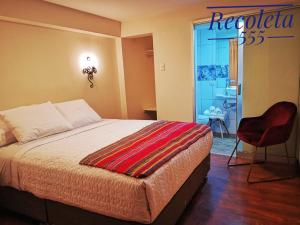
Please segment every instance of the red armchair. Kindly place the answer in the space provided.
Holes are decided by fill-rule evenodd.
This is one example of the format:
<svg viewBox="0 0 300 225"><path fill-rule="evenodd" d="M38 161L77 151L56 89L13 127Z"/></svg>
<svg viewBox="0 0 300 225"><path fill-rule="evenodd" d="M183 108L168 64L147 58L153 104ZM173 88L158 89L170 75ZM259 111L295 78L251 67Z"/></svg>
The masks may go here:
<svg viewBox="0 0 300 225"><path fill-rule="evenodd" d="M254 159L256 154L259 147L265 147L265 162L267 159L267 147L273 145L280 144L284 144L285 146L286 155L288 164L289 164L289 159L287 147L286 143L290 136L293 127L293 123L297 113L297 108L295 104L290 102L279 102L270 107L264 114L258 117L244 118L240 121L240 124L237 133L238 141L228 161L227 166L231 166L250 165L247 180L248 183L253 183L270 181L286 179L286 178L273 179L269 180L255 181L250 181L250 177L253 165L261 162L255 162ZM229 164L232 158L237 149L238 145L241 140L251 145L255 146L255 149L251 163Z"/></svg>

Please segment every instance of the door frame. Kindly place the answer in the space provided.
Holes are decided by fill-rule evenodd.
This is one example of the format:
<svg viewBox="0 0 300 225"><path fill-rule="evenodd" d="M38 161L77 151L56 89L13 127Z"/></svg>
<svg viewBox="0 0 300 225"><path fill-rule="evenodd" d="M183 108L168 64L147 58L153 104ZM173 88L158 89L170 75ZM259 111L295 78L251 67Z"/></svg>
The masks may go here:
<svg viewBox="0 0 300 225"><path fill-rule="evenodd" d="M196 111L196 92L195 87L196 89L195 76L195 49L194 42L195 44L194 36L195 38L194 31L194 27L196 24L209 23L211 19L210 17L206 17L204 18L200 18L195 20L191 22L191 30L192 36L191 34L192 40L191 51L193 74L193 80L192 78L193 86L193 94L192 92L193 100L193 105L192 103L193 111L193 120L195 123L197 114ZM248 11L225 14L224 12L223 19L227 19L229 17L234 16L234 17L243 15L244 16L257 15L259 12L259 10L248 10ZM300 8L300 6L295 5L294 7L288 7L282 8L279 10L283 11L295 9ZM278 9L269 9L265 10L266 13L270 13L276 11L278 11ZM238 149L238 153L239 152L243 151L243 146L244 145L240 144ZM245 103L243 100L242 113L242 117L244 117L244 113ZM297 145L297 149L299 149L299 154L298 158L300 158L300 141ZM243 81L243 85L244 87L245 82L244 78ZM299 103L300 101L300 96L299 98ZM300 164L300 160L298 159L299 160L299 164ZM297 126L300 127L300 125ZM300 83L300 78L299 81Z"/></svg>
<svg viewBox="0 0 300 225"><path fill-rule="evenodd" d="M195 31L195 27L198 25L206 25L210 23L210 21L206 21L205 23L204 21L200 23L193 23L193 51L192 49L193 55L193 121L196 122L197 120L197 106L196 99L197 101L196 84L196 77L197 69L196 65L197 51L195 51L196 47L196 43L195 41L197 38L197 34ZM242 118L243 114L243 96L242 92L243 88L243 72L244 74L243 67L243 62L238 61L237 76L238 74L237 81L237 93L238 91L238 86L241 86L241 93L240 95L236 94L236 116L235 120L236 120L235 128L237 131L239 120ZM242 53L242 59L244 62L244 57L243 52L244 54L244 49L243 45L238 45L238 60L240 57ZM240 33L244 30L238 30L238 35L240 35ZM242 102L242 103L239 108L239 106L238 102Z"/></svg>
<svg viewBox="0 0 300 225"><path fill-rule="evenodd" d="M195 103L196 99L195 92L195 59L194 36L194 26L198 24L209 23L211 19L211 17L205 17L203 18L199 18L192 21L190 25L191 33L192 33L191 38L191 53L192 61L193 79L192 78L193 84L192 88L193 94L193 105L192 103L193 110L192 108L193 114L193 120L195 123L196 119L196 107ZM244 16L257 15L259 12L259 10L246 10L248 11L230 13L226 14L223 15L223 19L227 19L229 17L233 16L235 17L243 15ZM299 6L295 6L293 7L284 7L280 10L283 10L281 11L288 10L295 8L299 8ZM278 9L266 9L265 12L268 13L278 11ZM243 109L242 112L243 113ZM243 114L242 115L243 118Z"/></svg>

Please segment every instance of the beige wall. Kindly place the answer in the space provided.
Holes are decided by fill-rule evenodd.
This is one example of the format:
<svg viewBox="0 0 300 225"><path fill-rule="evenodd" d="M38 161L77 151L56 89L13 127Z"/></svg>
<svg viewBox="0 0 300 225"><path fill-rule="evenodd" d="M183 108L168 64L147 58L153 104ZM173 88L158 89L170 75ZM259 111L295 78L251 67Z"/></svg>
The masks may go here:
<svg viewBox="0 0 300 225"><path fill-rule="evenodd" d="M273 28L266 30L265 36L284 35L295 35L297 38L287 39L267 39L263 45L253 45L249 46L245 45L244 54L244 101L244 115L247 116L255 115L263 112L267 107L276 102L285 100L293 102L296 104L298 103L300 64L300 53L299 49L300 43L300 8L286 11L283 12L295 15L295 23L293 29L275 29Z"/></svg>
<svg viewBox="0 0 300 225"><path fill-rule="evenodd" d="M194 113L193 56L193 33L192 26L194 21L200 18L207 18L211 16L211 12L206 7L210 5L220 5L220 1L214 0L204 1L190 8L183 8L178 11L148 19L126 22L122 23L122 37L151 33L153 34L155 58L155 72L158 118L161 119L188 121L193 121ZM271 4L291 2L300 2L298 1L272 0L266 0L263 4ZM221 5L236 5L236 1L232 0L224 0ZM240 0L239 4L249 4L248 0ZM160 71L160 64L165 64L166 70ZM261 1L252 0L250 4L261 4ZM241 9L223 11L229 13L239 11Z"/></svg>
<svg viewBox="0 0 300 225"><path fill-rule="evenodd" d="M150 119L149 115L144 113L144 107L155 107L156 103L154 73L154 64L153 55L146 54L145 50L149 50L153 49L153 43L152 36L146 36L148 37L128 38L123 38L122 41L123 50L124 68L125 77L126 97L128 117L130 119Z"/></svg>
<svg viewBox="0 0 300 225"><path fill-rule="evenodd" d="M158 119L180 120L187 121L193 121L193 79L192 56L191 52L192 40L191 17L187 16L187 18L180 18L176 19L176 17L164 18L157 18L152 20L129 22L122 23L122 36L128 36L148 33L152 33L153 35L155 69L156 101L158 113ZM160 65L165 63L165 71L160 71Z"/></svg>
<svg viewBox="0 0 300 225"><path fill-rule="evenodd" d="M298 107L298 125L296 135L297 133L296 139L298 140L297 144L298 152L299 153L298 156L298 161L300 165L300 114L299 116L300 112L300 108L299 110L300 104L300 89L299 91ZM299 90L300 88L300 76L299 78ZM300 51L300 45L299 47L299 53ZM300 62L299 63L300 65Z"/></svg>
<svg viewBox="0 0 300 225"><path fill-rule="evenodd" d="M121 116L119 86L118 85L118 73L116 59L115 39L94 36L27 25L0 21L0 35L1 39L0 52L0 63L1 67L0 78L0 110L26 104L31 104L50 100L56 102L79 98L83 98L103 117L119 118ZM95 76L95 86L92 90L89 86L86 75L83 75L79 66L79 58L81 54L86 52L90 52L96 55L99 61L99 65L98 72Z"/></svg>
<svg viewBox="0 0 300 225"><path fill-rule="evenodd" d="M191 24L193 16L189 16L187 11L184 16L173 15L143 20L122 23L122 37L137 35L148 33L152 33L155 56L154 60L155 64L156 103L157 107L158 119L180 120L189 121L193 121L193 86L192 82L193 78L192 59L191 49L192 43L192 37ZM165 64L166 71L160 71L160 64ZM196 12L189 12L195 16Z"/></svg>
<svg viewBox="0 0 300 225"><path fill-rule="evenodd" d="M298 119L297 117L298 122L298 126L296 132L297 135L296 138L298 141L297 140L298 156L298 162L300 165L300 75L299 73L299 78L298 83L299 87L298 100ZM300 58L299 60L299 72L300 70ZM298 47L300 53L300 44Z"/></svg>
<svg viewBox="0 0 300 225"><path fill-rule="evenodd" d="M23 104L29 104L48 100L59 101L83 97L104 117L120 117L121 113L120 105L127 105L125 100L120 104L120 89L117 82L122 80L116 65L115 40L69 32L5 22L0 22L1 51L0 97L0 110ZM203 3L192 8L184 8L179 11L148 19L122 23L122 37L152 33L154 41L155 63L155 83L158 114L158 119L192 121L194 109L193 70L193 39L192 22L198 18L206 18L210 16L210 12L206 9L206 5L218 4L218 1L204 1ZM275 101L286 99L296 102L298 88L295 79L300 68L298 38L291 42L282 40L270 41L262 48L248 47L245 52L244 105L244 116L258 114ZM111 35L119 36L120 28L120 22L110 20L36 0L1 0L0 17L10 17L53 25ZM90 89L86 77L82 75L78 66L78 58L81 52L92 51L99 57L100 65L99 72L96 76L95 89ZM290 2L282 0L266 0L264 4ZM237 1L223 1L222 4L235 4ZM160 71L160 64L165 64L166 71ZM299 37L299 28L292 31ZM250 1L239 1L239 4L246 4ZM299 27L299 11L296 20Z"/></svg>
<svg viewBox="0 0 300 225"><path fill-rule="evenodd" d="M40 0L0 0L0 17L6 17L28 21L32 21L49 25L64 27L98 33L115 36L120 36L121 30L121 22L83 12L65 7L57 5Z"/></svg>
<svg viewBox="0 0 300 225"><path fill-rule="evenodd" d="M193 67L193 36L192 23L198 18L205 18L210 16L210 12L205 7L210 4L206 2L201 6L187 9L183 9L179 12L155 18L137 21L127 22L122 24L122 37L147 33L152 33L154 40L155 64L155 74L157 99L158 119L192 121L194 112ZM245 49L244 95L243 104L244 110L244 116L256 115L261 113L274 102L282 100L287 100L297 102L298 95L299 61L300 63L299 54L299 23L300 19L299 12L297 8L297 18L294 19L297 23L292 31L287 33L297 35L297 38L292 40L270 40L266 42L264 46L256 47L250 46ZM295 138L289 145L291 154L295 155ZM160 64L166 64L166 71L160 71ZM275 1L267 2L266 0L265 4L277 3ZM230 3L230 0L225 2L221 4Z"/></svg>
<svg viewBox="0 0 300 225"><path fill-rule="evenodd" d="M264 112L271 105L279 101L290 101L298 105L299 89L300 63L300 8L297 9L285 11L285 13L294 14L295 18L295 23L293 29L274 29L274 28L266 30L265 36L284 35L295 35L297 38L289 39L269 39L262 45L245 46L244 55L244 89L243 102L244 116L249 116L258 115ZM290 155L295 156L296 144L296 132L294 132L288 146L289 146ZM278 151L282 150L282 146L277 146ZM296 131L297 124L295 124L295 129Z"/></svg>

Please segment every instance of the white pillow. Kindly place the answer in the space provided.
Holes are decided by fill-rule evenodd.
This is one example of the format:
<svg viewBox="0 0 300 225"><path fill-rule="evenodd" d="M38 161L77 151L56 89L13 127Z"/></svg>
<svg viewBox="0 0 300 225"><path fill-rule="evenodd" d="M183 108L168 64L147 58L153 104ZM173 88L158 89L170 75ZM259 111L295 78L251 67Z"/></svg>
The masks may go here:
<svg viewBox="0 0 300 225"><path fill-rule="evenodd" d="M37 105L25 106L9 110L2 112L2 118L8 125L15 137L18 141L23 143L43 137L54 134L66 131L72 129L72 125L62 116L50 102Z"/></svg>
<svg viewBox="0 0 300 225"><path fill-rule="evenodd" d="M87 104L85 100L81 99L77 100L76 100L65 102L55 104L56 107L59 112L71 123L74 128L77 128L88 125L92 123L99 122L101 119L101 117Z"/></svg>
<svg viewBox="0 0 300 225"><path fill-rule="evenodd" d="M17 141L14 136L10 129L9 128L4 121L0 119L0 147L3 146L13 143Z"/></svg>

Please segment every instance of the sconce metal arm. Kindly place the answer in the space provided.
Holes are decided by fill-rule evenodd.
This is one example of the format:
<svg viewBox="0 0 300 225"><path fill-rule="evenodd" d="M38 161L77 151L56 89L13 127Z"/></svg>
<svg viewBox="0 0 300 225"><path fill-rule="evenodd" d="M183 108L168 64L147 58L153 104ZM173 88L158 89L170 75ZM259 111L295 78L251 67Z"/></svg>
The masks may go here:
<svg viewBox="0 0 300 225"><path fill-rule="evenodd" d="M97 73L97 69L94 67L90 67L90 66L86 68L85 68L82 70L83 74L87 74L88 76L88 80L90 83L90 88L93 88L94 86L93 82L94 74Z"/></svg>

